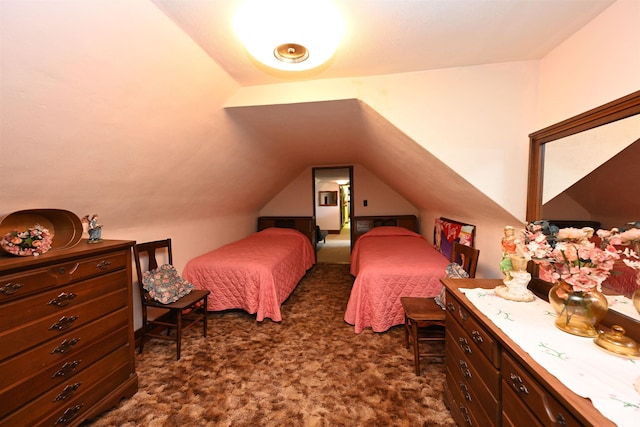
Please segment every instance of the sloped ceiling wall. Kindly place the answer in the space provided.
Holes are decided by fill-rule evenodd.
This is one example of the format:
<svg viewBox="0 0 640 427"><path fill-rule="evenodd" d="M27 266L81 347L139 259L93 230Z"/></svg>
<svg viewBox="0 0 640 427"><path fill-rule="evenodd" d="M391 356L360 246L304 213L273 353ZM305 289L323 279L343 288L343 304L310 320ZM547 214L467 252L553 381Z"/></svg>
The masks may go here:
<svg viewBox="0 0 640 427"><path fill-rule="evenodd" d="M90 1L28 2L14 0L0 2L1 69L0 90L0 214L28 208L63 208L81 215L97 212L104 227L103 237L143 240L174 237L177 268L194 256L251 233L259 209L308 165L361 163L422 211L448 210L482 220L482 214L504 224L518 220L510 215L365 103L352 99L322 103L288 104L223 109L226 100L240 87L151 2ZM488 234L484 245L499 247ZM493 266L493 257L487 255L482 262ZM524 134L512 143L527 144Z"/></svg>

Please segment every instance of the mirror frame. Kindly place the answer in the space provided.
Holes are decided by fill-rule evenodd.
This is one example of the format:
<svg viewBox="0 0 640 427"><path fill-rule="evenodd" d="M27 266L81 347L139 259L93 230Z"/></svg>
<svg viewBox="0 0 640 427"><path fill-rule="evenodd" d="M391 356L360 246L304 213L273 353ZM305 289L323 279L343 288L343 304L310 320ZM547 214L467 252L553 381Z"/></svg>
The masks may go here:
<svg viewBox="0 0 640 427"><path fill-rule="evenodd" d="M542 194L543 186L545 145L562 138L635 115L640 114L640 90L628 95L548 127L530 134L529 165L526 218L528 222L542 219ZM640 329L636 320L609 309L601 324L605 326L620 325L625 329L627 335L640 343ZM548 301L548 294L551 284L542 280L537 277L537 269L534 265L531 271L533 277L529 287L538 297Z"/></svg>
<svg viewBox="0 0 640 427"><path fill-rule="evenodd" d="M526 218L528 222L542 219L542 200L545 144L552 142L561 138L581 132L632 116L640 113L640 90L628 95L573 117L530 134L529 163Z"/></svg>

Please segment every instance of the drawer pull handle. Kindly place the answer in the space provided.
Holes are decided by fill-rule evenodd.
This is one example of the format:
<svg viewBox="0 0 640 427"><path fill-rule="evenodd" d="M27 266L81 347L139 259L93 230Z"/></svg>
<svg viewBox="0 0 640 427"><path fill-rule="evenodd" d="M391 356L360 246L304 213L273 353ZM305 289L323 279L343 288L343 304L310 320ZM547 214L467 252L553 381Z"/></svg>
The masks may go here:
<svg viewBox="0 0 640 427"><path fill-rule="evenodd" d="M56 421L54 425L62 424L66 424L73 420L77 415L82 408L83 404L79 404L72 407L66 409L62 416Z"/></svg>
<svg viewBox="0 0 640 427"><path fill-rule="evenodd" d="M58 307L63 307L68 305L71 301L71 300L77 296L76 294L72 293L66 294L68 293L63 292L55 298L48 303L50 305L54 305Z"/></svg>
<svg viewBox="0 0 640 427"><path fill-rule="evenodd" d="M472 378L472 375L468 367L467 363L462 360L459 360L459 366L464 377L468 378L468 379Z"/></svg>
<svg viewBox="0 0 640 427"><path fill-rule="evenodd" d="M518 375L511 373L510 376L511 381L514 388L515 389L519 392L523 394L528 394L528 390L526 386L524 384L522 378Z"/></svg>
<svg viewBox="0 0 640 427"><path fill-rule="evenodd" d="M79 338L75 338L70 340L65 339L62 343L51 352L51 354L59 353L63 354L67 352L72 349L78 343L80 339Z"/></svg>
<svg viewBox="0 0 640 427"><path fill-rule="evenodd" d="M112 262L108 260L104 260L97 264L97 268L103 270L109 269L112 263Z"/></svg>
<svg viewBox="0 0 640 427"><path fill-rule="evenodd" d="M57 371L53 374L52 378L63 377L73 373L79 365L81 362L81 360L76 360L72 362L67 362Z"/></svg>
<svg viewBox="0 0 640 427"><path fill-rule="evenodd" d="M462 337L459 337L459 343L461 348L464 352L468 354L472 354L472 350L466 338Z"/></svg>
<svg viewBox="0 0 640 427"><path fill-rule="evenodd" d="M459 408L462 415L466 423L471 426L472 425L473 425L471 418L470 418L468 409L464 406L463 405L459 405Z"/></svg>
<svg viewBox="0 0 640 427"><path fill-rule="evenodd" d="M472 332L472 339L477 343L482 343L484 342L482 337L479 331L475 330L473 331Z"/></svg>
<svg viewBox="0 0 640 427"><path fill-rule="evenodd" d="M454 304L450 303L448 303L447 306L448 310L452 312L456 311L455 310L455 308Z"/></svg>
<svg viewBox="0 0 640 427"><path fill-rule="evenodd" d="M59 266L56 271L53 267L50 271L49 269L49 274L53 275L54 276L70 276L74 274L78 268L79 267L79 263L74 263L76 264L65 266ZM70 278L66 278L67 281Z"/></svg>
<svg viewBox="0 0 640 427"><path fill-rule="evenodd" d="M60 394L58 394L54 400L54 402L59 401L65 400L72 396L77 390L81 385L83 383L73 383L75 384L67 385Z"/></svg>
<svg viewBox="0 0 640 427"><path fill-rule="evenodd" d="M60 320L49 327L49 330L55 330L62 331L70 327L77 320L79 316L73 316L69 317L63 316Z"/></svg>
<svg viewBox="0 0 640 427"><path fill-rule="evenodd" d="M567 422L565 416L561 413L554 415L551 408L549 407L549 403L546 395L542 396L544 408L550 421L554 425L562 426L566 426Z"/></svg>
<svg viewBox="0 0 640 427"><path fill-rule="evenodd" d="M465 399L466 400L470 402L472 401L472 398L469 392L469 390L467 386L464 383L460 382L459 381L459 386L462 393Z"/></svg>
<svg viewBox="0 0 640 427"><path fill-rule="evenodd" d="M1 287L0 289L0 293L7 295L11 295L17 292L23 285L24 284L16 283L7 283L7 284Z"/></svg>

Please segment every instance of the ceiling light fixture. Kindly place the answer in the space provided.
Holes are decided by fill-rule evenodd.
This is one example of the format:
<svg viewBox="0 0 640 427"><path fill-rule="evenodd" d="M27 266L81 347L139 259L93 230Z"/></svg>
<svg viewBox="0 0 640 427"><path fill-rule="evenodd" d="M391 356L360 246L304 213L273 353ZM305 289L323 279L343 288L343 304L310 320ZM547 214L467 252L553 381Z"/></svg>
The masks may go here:
<svg viewBox="0 0 640 427"><path fill-rule="evenodd" d="M344 31L344 22L338 9L328 0L246 0L236 12L234 26L236 33L251 56L260 62L272 68L289 71L302 71L318 67L330 59L337 49Z"/></svg>

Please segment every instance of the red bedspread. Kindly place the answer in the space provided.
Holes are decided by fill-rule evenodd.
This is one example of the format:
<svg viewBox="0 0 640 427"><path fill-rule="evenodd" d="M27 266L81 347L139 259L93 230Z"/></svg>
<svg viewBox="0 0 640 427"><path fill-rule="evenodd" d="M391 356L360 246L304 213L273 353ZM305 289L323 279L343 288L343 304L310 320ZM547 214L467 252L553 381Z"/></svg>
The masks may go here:
<svg viewBox="0 0 640 427"><path fill-rule="evenodd" d="M445 276L449 260L436 250L420 235L400 227L376 227L358 239L351 256L351 274L356 276L344 318L346 322L355 326L355 333L360 333L365 327L370 327L376 332L383 332L395 325L404 324L404 314L400 301L400 296L425 297L435 297L442 287L440 279Z"/></svg>
<svg viewBox="0 0 640 427"><path fill-rule="evenodd" d="M207 309L212 312L229 309L242 309L256 316L257 322L269 318L277 322L282 320L280 306L293 291L306 272L315 262L314 250L308 238L297 230L281 228L269 228L195 258L188 262L183 273L185 278L194 284L195 288L210 290Z"/></svg>

